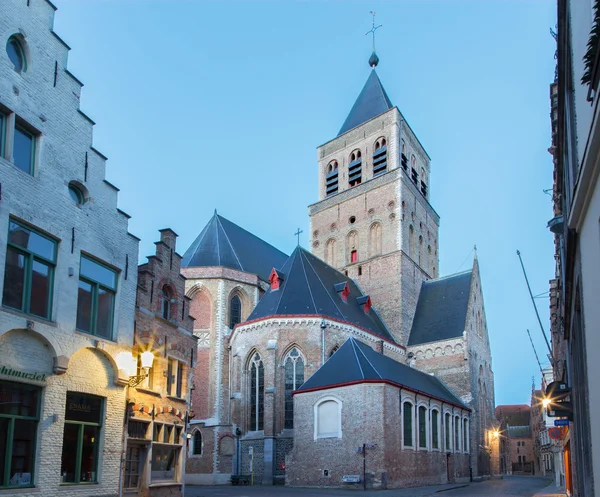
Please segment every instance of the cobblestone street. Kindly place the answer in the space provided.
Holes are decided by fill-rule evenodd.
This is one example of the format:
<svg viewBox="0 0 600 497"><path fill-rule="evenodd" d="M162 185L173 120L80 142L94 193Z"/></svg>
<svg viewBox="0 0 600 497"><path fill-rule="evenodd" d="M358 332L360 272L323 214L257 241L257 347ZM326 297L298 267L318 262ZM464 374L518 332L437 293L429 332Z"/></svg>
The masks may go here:
<svg viewBox="0 0 600 497"><path fill-rule="evenodd" d="M469 485L454 485L454 484L381 491L370 490L365 492L359 490L287 488L279 486L190 486L186 487L185 497L261 497L302 495L304 497L340 496L361 495L365 497L424 497L436 495L443 497L460 497L464 496L495 497L518 496L531 497L535 495L541 497L559 497L565 495L551 485L551 480L540 477L507 476L499 480L492 480L480 483L473 483Z"/></svg>

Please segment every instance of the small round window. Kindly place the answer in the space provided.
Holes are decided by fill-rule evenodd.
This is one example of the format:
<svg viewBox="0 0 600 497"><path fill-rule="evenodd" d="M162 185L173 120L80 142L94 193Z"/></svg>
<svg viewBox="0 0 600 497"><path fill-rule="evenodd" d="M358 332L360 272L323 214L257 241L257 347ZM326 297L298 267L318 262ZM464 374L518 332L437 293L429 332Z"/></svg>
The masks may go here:
<svg viewBox="0 0 600 497"><path fill-rule="evenodd" d="M85 196L81 189L76 185L72 183L70 183L68 189L69 187L69 193L73 201L78 205L83 205L85 202Z"/></svg>
<svg viewBox="0 0 600 497"><path fill-rule="evenodd" d="M27 68L25 53L23 47L21 43L16 36L11 36L8 41L6 47L7 54L9 59L14 66L15 70L21 72L25 72Z"/></svg>

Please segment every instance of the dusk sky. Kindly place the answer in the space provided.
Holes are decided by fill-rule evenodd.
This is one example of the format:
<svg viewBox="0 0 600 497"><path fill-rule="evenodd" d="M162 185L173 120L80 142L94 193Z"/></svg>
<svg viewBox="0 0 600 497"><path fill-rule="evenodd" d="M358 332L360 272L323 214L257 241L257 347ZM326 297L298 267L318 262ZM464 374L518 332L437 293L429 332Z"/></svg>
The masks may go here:
<svg viewBox="0 0 600 497"><path fill-rule="evenodd" d="M288 253L294 249L296 228L302 229L301 244L309 248L308 205L317 200L318 186L316 146L334 138L369 74L370 37L364 36L371 26L371 9L383 27L377 31L378 74L393 104L400 109L432 159L430 201L440 216L440 275L467 269L472 264L473 246L477 245L492 352L497 404L529 403L533 376L539 387L540 373L525 329L529 328L545 366L547 352L515 251L520 248L534 294L546 293L554 273L553 238L545 224L552 216L551 196L543 191L552 187L549 83L553 82L555 42L550 33L556 22L556 5L550 0L343 2L228 2L112 0L53 0L56 5L55 30L71 47L68 69L84 82L81 109L97 122L93 145L108 157L107 179L120 188L119 207L131 215L130 231L141 238L140 262L153 253L159 228L170 227L179 234L178 252L183 254L217 208L220 214ZM536 299L547 334L549 330L548 298Z"/></svg>

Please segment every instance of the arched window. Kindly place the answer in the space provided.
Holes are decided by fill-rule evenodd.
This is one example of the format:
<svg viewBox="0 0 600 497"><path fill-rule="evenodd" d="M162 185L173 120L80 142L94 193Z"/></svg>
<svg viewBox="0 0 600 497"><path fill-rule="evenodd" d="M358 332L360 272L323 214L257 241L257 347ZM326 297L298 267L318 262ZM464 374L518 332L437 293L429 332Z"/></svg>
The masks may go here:
<svg viewBox="0 0 600 497"><path fill-rule="evenodd" d="M418 261L420 266L423 267L425 264L424 249L423 238L420 234L418 241L419 239L419 253L418 255L419 259Z"/></svg>
<svg viewBox="0 0 600 497"><path fill-rule="evenodd" d="M349 186L352 187L360 184L362 179L362 165L361 154L360 150L356 150L351 153L349 158L350 162L348 166L348 176Z"/></svg>
<svg viewBox="0 0 600 497"><path fill-rule="evenodd" d="M412 422L413 416L413 405L409 402L404 402L403 407L403 445L406 447L413 447L413 426Z"/></svg>
<svg viewBox="0 0 600 497"><path fill-rule="evenodd" d="M463 451L465 452L469 452L468 437L468 421L465 417L465 419L463 419Z"/></svg>
<svg viewBox="0 0 600 497"><path fill-rule="evenodd" d="M380 223L374 223L371 225L370 232L369 242L370 248L370 257L380 255L382 251L382 228Z"/></svg>
<svg viewBox="0 0 600 497"><path fill-rule="evenodd" d="M292 392L300 387L304 382L304 360L295 346L287 355L284 361L285 369L285 417L284 428L289 429L293 429L293 401Z"/></svg>
<svg viewBox="0 0 600 497"><path fill-rule="evenodd" d="M457 415L454 420L454 442L455 452L459 452L460 450L460 428L461 426L460 419Z"/></svg>
<svg viewBox="0 0 600 497"><path fill-rule="evenodd" d="M377 139L374 145L373 158L373 177L377 176L386 172L387 168L387 153L386 142L385 138L381 137Z"/></svg>
<svg viewBox="0 0 600 497"><path fill-rule="evenodd" d="M200 431L196 431L193 436L193 442L192 455L202 455L202 436Z"/></svg>
<svg viewBox="0 0 600 497"><path fill-rule="evenodd" d="M168 320L171 316L171 305L172 293L168 286L164 285L162 291L162 295L161 304L162 310L161 310L163 318Z"/></svg>
<svg viewBox="0 0 600 497"><path fill-rule="evenodd" d="M401 163L402 167L406 172L408 169L408 164L407 151L406 144L404 140L402 140L401 145Z"/></svg>
<svg viewBox="0 0 600 497"><path fill-rule="evenodd" d="M414 236L414 229L412 225L410 225L409 228L409 244L408 248L409 256L414 259L415 255Z"/></svg>
<svg viewBox="0 0 600 497"><path fill-rule="evenodd" d="M241 322L242 309L241 300L238 295L233 295L230 301L229 319L230 323L230 328L233 329L233 327Z"/></svg>
<svg viewBox="0 0 600 497"><path fill-rule="evenodd" d="M416 159L415 154L411 155L411 178L413 182L417 185L418 185L418 179L419 173L418 175Z"/></svg>
<svg viewBox="0 0 600 497"><path fill-rule="evenodd" d="M336 267L336 259L335 255L336 249L336 243L335 239L331 239L326 242L325 248L325 262L326 262L333 267Z"/></svg>
<svg viewBox="0 0 600 497"><path fill-rule="evenodd" d="M427 448L427 408L423 406L419 406L418 412L419 430L419 448Z"/></svg>
<svg viewBox="0 0 600 497"><path fill-rule="evenodd" d="M446 451L451 451L451 417L449 413L445 413L445 447Z"/></svg>
<svg viewBox="0 0 600 497"><path fill-rule="evenodd" d="M435 409L431 411L431 417L432 449L439 449L439 412Z"/></svg>
<svg viewBox="0 0 600 497"><path fill-rule="evenodd" d="M433 273L435 266L435 262L434 260L432 251L431 246L428 246L427 249L427 254L429 267L433 269L431 271L430 273L433 278L435 275Z"/></svg>
<svg viewBox="0 0 600 497"><path fill-rule="evenodd" d="M13 35L8 39L6 47L7 54L10 61L13 65L15 70L19 72L23 72L27 71L27 63L25 53L22 42L18 38L19 35Z"/></svg>
<svg viewBox="0 0 600 497"><path fill-rule="evenodd" d="M332 195L338 192L338 162L334 160L328 164L326 172L326 196Z"/></svg>
<svg viewBox="0 0 600 497"><path fill-rule="evenodd" d="M250 375L250 383L249 387L250 391L250 431L256 431L263 430L264 426L264 367L261 359L258 353L256 353L251 360L249 369Z"/></svg>
<svg viewBox="0 0 600 497"><path fill-rule="evenodd" d="M347 245L348 263L358 262L358 237L356 231L351 231L347 237Z"/></svg>
<svg viewBox="0 0 600 497"><path fill-rule="evenodd" d="M314 422L314 439L323 438L342 438L341 413L342 403L338 400L331 397L326 397L318 402L314 408L315 419Z"/></svg>

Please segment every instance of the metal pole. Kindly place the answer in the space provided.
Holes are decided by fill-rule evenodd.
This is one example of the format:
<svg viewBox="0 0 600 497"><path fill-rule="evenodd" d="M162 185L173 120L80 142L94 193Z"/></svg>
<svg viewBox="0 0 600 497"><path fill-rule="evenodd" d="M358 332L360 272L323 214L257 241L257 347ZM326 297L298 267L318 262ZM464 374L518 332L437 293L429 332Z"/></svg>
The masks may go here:
<svg viewBox="0 0 600 497"><path fill-rule="evenodd" d="M537 362L543 377L543 370L533 342L531 337L529 329L527 329L527 332L533 349Z"/></svg>
<svg viewBox="0 0 600 497"><path fill-rule="evenodd" d="M553 364L553 352L547 337L545 333L539 313L533 296L527 276L525 268L522 260L521 255L519 250L517 250L517 254L519 258L522 268L525 279L531 299L540 327L542 334L543 335L550 354L550 360Z"/></svg>
<svg viewBox="0 0 600 497"><path fill-rule="evenodd" d="M363 490L366 491L366 445L367 444L363 443Z"/></svg>

